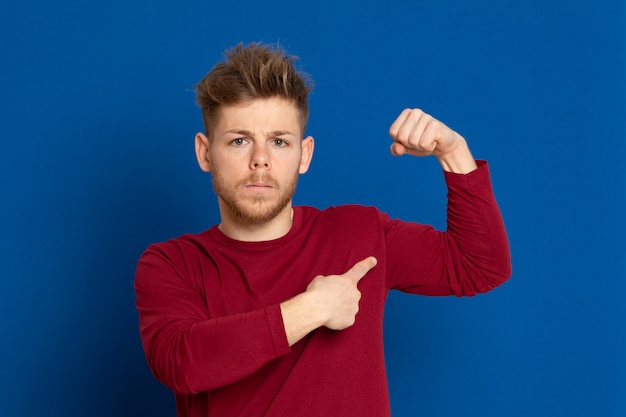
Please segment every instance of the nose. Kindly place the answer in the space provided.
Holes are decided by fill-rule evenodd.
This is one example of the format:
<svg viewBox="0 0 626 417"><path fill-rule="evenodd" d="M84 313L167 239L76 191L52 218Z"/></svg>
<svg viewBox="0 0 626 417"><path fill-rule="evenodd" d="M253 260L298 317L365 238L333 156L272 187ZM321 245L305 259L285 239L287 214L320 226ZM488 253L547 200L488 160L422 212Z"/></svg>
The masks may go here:
<svg viewBox="0 0 626 417"><path fill-rule="evenodd" d="M252 153L250 161L250 170L266 169L270 169L270 158L266 144L255 144L252 149Z"/></svg>

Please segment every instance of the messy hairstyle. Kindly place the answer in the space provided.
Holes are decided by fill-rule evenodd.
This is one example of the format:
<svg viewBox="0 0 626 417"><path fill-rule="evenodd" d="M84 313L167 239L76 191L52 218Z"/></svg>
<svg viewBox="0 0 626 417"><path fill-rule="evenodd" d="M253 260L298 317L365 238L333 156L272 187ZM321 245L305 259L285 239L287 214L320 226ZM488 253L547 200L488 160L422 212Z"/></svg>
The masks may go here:
<svg viewBox="0 0 626 417"><path fill-rule="evenodd" d="M216 64L202 79L196 86L197 102L201 109L206 135L211 138L213 129L218 122L220 106L239 103L243 101L259 98L281 97L293 102L299 112L302 135L305 132L309 114L308 103L308 95L312 88L312 84L308 75L297 70L294 65L297 57L289 55L280 47L272 47L258 43L245 45L241 44L225 52L225 60Z"/></svg>

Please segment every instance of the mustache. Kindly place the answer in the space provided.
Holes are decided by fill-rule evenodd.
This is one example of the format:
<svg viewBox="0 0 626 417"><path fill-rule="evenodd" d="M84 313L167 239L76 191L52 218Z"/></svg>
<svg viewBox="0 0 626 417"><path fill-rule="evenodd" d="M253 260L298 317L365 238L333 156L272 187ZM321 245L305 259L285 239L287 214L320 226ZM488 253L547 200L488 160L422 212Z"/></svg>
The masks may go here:
<svg viewBox="0 0 626 417"><path fill-rule="evenodd" d="M265 173L263 174L253 174L244 180L240 181L239 186L245 186L252 183L261 182L265 183L273 187L277 188L279 184L277 180L276 180L270 175Z"/></svg>

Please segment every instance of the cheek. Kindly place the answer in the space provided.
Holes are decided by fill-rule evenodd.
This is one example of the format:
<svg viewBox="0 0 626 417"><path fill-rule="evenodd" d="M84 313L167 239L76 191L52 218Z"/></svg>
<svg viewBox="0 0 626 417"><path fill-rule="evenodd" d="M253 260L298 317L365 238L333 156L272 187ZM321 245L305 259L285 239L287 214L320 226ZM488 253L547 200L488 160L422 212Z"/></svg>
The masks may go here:
<svg viewBox="0 0 626 417"><path fill-rule="evenodd" d="M238 167L247 166L244 159L241 155L228 155L228 157L218 154L209 154L208 157L209 162L213 168L222 171L232 171L238 169Z"/></svg>
<svg viewBox="0 0 626 417"><path fill-rule="evenodd" d="M291 170L295 169L298 170L302 163L302 151L295 149L280 149L272 154L272 165L283 170Z"/></svg>
<svg viewBox="0 0 626 417"><path fill-rule="evenodd" d="M300 170L300 161L289 160L289 161L274 162L270 171L275 173L275 175L280 175L284 177L290 177L294 175L298 175Z"/></svg>

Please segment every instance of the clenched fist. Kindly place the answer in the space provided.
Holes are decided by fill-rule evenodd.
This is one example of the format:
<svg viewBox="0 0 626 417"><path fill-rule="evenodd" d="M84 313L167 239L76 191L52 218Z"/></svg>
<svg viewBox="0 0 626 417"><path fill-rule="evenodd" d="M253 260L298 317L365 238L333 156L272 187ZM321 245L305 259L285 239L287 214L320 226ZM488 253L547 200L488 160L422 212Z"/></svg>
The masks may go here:
<svg viewBox="0 0 626 417"><path fill-rule="evenodd" d="M467 173L476 168L475 162L463 137L443 123L419 109L405 109L391 125L389 133L394 142L391 145L390 150L393 155L397 156L408 154L415 156L424 156L433 155L437 157L445 170L460 173Z"/></svg>

